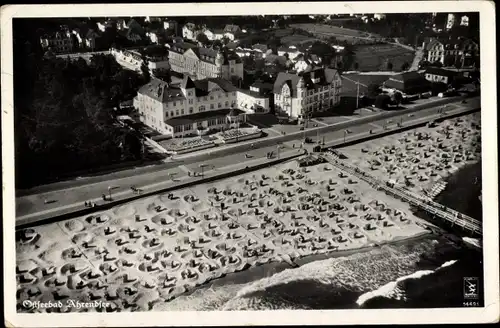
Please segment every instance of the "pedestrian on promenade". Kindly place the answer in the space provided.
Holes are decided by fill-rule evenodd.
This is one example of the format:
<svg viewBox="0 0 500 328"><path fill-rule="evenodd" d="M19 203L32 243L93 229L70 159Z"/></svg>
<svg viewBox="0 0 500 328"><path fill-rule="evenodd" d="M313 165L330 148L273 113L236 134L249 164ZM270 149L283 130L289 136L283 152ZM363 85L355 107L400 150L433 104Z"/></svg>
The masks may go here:
<svg viewBox="0 0 500 328"><path fill-rule="evenodd" d="M292 144L292 147L295 148L295 144Z"/></svg>
<svg viewBox="0 0 500 328"><path fill-rule="evenodd" d="M106 195L104 194L102 194L102 198L105 202L106 200Z"/></svg>
<svg viewBox="0 0 500 328"><path fill-rule="evenodd" d="M85 207L88 207L89 205L87 201L85 201Z"/></svg>
<svg viewBox="0 0 500 328"><path fill-rule="evenodd" d="M191 171L188 171L188 176L191 177Z"/></svg>

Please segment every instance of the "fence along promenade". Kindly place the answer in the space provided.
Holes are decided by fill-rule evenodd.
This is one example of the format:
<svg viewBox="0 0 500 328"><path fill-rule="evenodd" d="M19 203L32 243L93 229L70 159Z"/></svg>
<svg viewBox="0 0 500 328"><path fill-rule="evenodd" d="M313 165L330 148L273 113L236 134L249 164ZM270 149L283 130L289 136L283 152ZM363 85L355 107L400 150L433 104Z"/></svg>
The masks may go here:
<svg viewBox="0 0 500 328"><path fill-rule="evenodd" d="M450 208L435 202L432 199L409 192L395 185L391 187L386 181L382 181L361 170L358 167L354 168L347 163L336 156L331 150L323 154L323 156L326 160L338 168L365 181L379 190L383 190L394 197L400 199L424 210L434 216L449 222L453 225L457 225L473 233L473 234L482 235L482 223L475 219Z"/></svg>

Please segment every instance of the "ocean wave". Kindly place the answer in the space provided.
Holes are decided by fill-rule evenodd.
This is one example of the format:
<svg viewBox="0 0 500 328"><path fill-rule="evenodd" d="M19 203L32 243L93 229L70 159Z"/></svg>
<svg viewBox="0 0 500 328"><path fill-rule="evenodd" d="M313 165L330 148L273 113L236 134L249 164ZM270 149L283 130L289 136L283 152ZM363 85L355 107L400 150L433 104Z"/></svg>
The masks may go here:
<svg viewBox="0 0 500 328"><path fill-rule="evenodd" d="M403 245L388 245L367 251L334 258L313 261L296 268L288 268L256 280L251 279L253 272L242 272L238 275L248 275L248 279L236 283L231 277L226 284L225 277L208 288L203 288L163 304L158 310L261 310L284 309L342 309L411 306L410 302L421 293L447 285L450 279L455 279L446 268L454 266L450 270L454 271L456 260L450 260L450 255L442 256L438 250L446 246L446 242L439 243L433 238ZM413 302L414 307L421 305Z"/></svg>
<svg viewBox="0 0 500 328"><path fill-rule="evenodd" d="M456 263L458 260L451 260L444 263L439 267L435 270L420 270L409 275L404 276L399 278L394 281L390 282L375 290L366 293L360 296L356 302L356 304L360 307L364 305L369 301L379 297L391 299L399 301L399 300L406 301L406 292L404 286L404 282L407 282L409 280L416 280L435 273L439 270L443 268L448 267Z"/></svg>

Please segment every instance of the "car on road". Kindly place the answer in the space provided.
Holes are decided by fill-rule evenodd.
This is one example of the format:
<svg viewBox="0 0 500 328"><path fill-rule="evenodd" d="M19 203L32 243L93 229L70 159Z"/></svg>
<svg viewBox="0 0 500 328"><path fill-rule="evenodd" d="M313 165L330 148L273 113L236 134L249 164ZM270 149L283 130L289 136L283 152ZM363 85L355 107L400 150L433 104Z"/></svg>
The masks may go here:
<svg viewBox="0 0 500 328"><path fill-rule="evenodd" d="M414 117L414 114L408 114L408 117Z"/></svg>

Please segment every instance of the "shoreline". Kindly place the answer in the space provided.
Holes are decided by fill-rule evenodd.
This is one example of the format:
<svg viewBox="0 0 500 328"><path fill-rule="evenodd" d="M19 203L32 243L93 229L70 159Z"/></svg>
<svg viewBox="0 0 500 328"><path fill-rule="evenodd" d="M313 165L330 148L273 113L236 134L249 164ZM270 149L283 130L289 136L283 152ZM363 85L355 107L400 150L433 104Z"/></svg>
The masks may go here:
<svg viewBox="0 0 500 328"><path fill-rule="evenodd" d="M294 269L313 262L335 258L347 257L355 254L368 252L385 246L398 245L414 242L434 237L441 236L433 230L427 230L408 237L400 237L390 241L371 246L366 246L350 249L330 252L319 254L314 254L303 256L292 261L299 267L292 267L286 261L275 262L271 262L260 265L252 266L241 271L234 272L206 282L165 303L167 304L178 298L186 297L203 290L225 286L240 284L251 283L281 272L287 269Z"/></svg>

